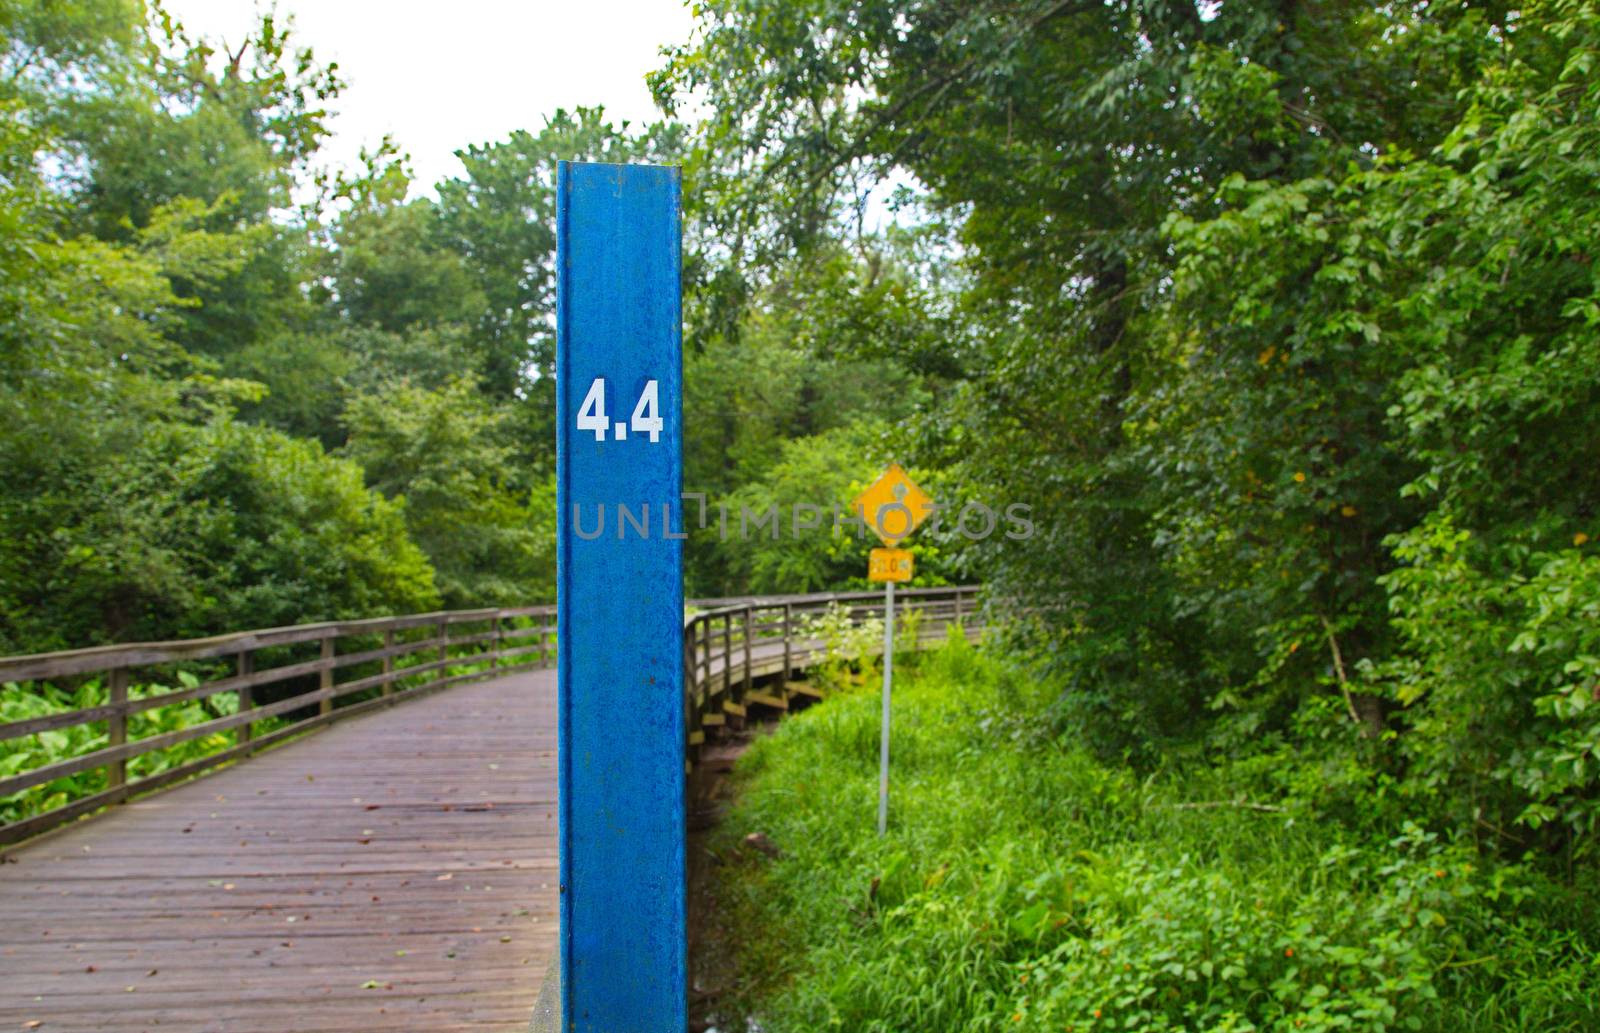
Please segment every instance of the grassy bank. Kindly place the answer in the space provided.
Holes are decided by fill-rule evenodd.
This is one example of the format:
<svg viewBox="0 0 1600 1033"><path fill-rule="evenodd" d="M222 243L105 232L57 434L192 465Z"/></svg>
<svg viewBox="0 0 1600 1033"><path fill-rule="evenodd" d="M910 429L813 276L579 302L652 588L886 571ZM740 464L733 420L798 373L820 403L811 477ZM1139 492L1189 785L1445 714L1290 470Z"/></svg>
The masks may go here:
<svg viewBox="0 0 1600 1033"><path fill-rule="evenodd" d="M700 978L713 1000L717 1028L770 1031L1159 1030L1600 1030L1600 923L1593 898L1524 868L1492 867L1468 846L1448 844L1415 825L1358 834L1296 802L1242 796L1243 774L1213 765L1176 765L1143 778L1093 758L1068 731L1044 719L1054 692L987 654L956 641L921 661L896 687L891 831L881 841L874 833L878 725L876 692L846 693L787 720L744 755L734 776L738 802L711 840L709 966ZM751 832L766 836L777 855L744 844Z"/></svg>

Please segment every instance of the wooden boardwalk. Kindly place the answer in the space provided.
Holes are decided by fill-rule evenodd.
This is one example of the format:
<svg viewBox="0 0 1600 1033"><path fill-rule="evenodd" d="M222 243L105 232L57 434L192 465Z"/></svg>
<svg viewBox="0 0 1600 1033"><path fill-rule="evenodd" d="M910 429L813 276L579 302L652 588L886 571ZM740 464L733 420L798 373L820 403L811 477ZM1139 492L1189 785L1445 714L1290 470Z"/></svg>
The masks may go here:
<svg viewBox="0 0 1600 1033"><path fill-rule="evenodd" d="M524 1030L555 946L558 913L555 671L541 670L460 687L340 723L245 762L8 851L0 868L0 1030L224 1031L231 1033Z"/></svg>

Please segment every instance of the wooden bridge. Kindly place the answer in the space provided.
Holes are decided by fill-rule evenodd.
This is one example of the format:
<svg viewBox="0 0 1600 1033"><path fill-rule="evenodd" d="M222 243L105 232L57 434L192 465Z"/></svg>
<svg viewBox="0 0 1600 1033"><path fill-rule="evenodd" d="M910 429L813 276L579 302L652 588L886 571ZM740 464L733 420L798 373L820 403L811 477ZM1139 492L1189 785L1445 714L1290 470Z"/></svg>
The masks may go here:
<svg viewBox="0 0 1600 1033"><path fill-rule="evenodd" d="M530 607L439 613L243 632L210 639L116 646L0 660L0 682L33 683L43 711L0 725L0 743L81 742L75 754L30 764L27 749L0 754L0 848L0 1029L294 1032L525 1029L558 931L554 608ZM684 622L685 706L691 769L704 745L755 713L776 714L821 694L796 676L835 650L811 620L833 607L836 625L882 616L876 592L701 601ZM951 623L975 631L977 591L970 587L902 591L919 646L943 639ZM199 719L169 727L175 707Z"/></svg>

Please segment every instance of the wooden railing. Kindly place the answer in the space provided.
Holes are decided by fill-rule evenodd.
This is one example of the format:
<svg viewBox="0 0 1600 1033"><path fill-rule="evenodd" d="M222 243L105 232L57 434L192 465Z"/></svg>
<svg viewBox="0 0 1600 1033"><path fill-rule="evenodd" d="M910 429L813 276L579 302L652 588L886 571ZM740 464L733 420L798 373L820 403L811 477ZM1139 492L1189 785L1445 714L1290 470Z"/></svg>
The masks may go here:
<svg viewBox="0 0 1600 1033"><path fill-rule="evenodd" d="M0 659L0 683L47 683L58 688L99 678L105 702L0 724L0 742L104 722L105 746L0 776L0 798L94 769L104 771L96 789L49 809L0 826L0 845L15 842L137 793L159 788L321 725L466 681L554 664L555 607L539 606L444 612L246 631L205 639L110 646ZM129 717L188 701L206 701L210 719L130 741ZM231 743L142 777L129 779L129 760L226 732ZM183 686L130 698L130 687L175 683ZM364 697L338 707L334 704L354 696Z"/></svg>
<svg viewBox="0 0 1600 1033"><path fill-rule="evenodd" d="M752 707L785 712L796 697L821 698L822 692L811 682L789 680L794 674L824 659L834 646L817 626L821 618L837 607L836 624L853 626L884 617L884 593L871 591L701 600L690 605L701 609L684 620L684 687L689 769L693 768L707 739L722 728L743 723ZM901 589L896 596L896 626L902 633L915 628L915 641L897 636L896 650L924 648L944 640L952 623L971 636L982 628L982 612L978 607L978 585ZM865 656L882 652L882 639L875 636L862 644Z"/></svg>
<svg viewBox="0 0 1600 1033"><path fill-rule="evenodd" d="M554 665L556 608L537 606L444 612L246 631L204 639L108 646L0 659L0 683L32 683L59 691L97 682L103 702L0 723L0 743L72 728L91 731L93 748L17 770L0 769L0 799L83 773L101 773L60 803L0 826L0 845L11 844L138 793L161 788L314 728L463 682ZM796 696L820 697L815 685L790 679L826 656L830 644L811 630L808 620L840 607L839 624L883 617L883 596L878 591L697 600L684 624L685 711L691 765L710 731L743 720L751 706L783 711ZM917 640L896 647L914 648L943 639L951 622L971 632L979 627L976 586L901 590L898 594L899 627L917 626ZM130 739L130 718L171 705L202 701L206 720ZM170 765L168 751L209 737L218 741ZM133 778L130 761L157 753L165 765Z"/></svg>

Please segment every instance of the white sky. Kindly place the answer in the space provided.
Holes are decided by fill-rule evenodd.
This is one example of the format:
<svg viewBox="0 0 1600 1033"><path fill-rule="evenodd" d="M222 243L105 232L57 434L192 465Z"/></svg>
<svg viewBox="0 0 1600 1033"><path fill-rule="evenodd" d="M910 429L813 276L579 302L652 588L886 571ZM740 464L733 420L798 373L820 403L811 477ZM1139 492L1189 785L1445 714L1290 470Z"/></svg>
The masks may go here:
<svg viewBox="0 0 1600 1033"><path fill-rule="evenodd" d="M430 193L435 181L461 172L453 151L469 144L499 140L518 127L536 131L555 108L602 104L613 121L649 122L658 117L643 76L662 64L659 47L686 41L693 21L688 9L680 0L277 0L277 12L293 14L300 43L311 46L321 62L336 61L348 87L338 100L325 155L330 164L353 165L361 146L373 147L387 131L410 156L417 179L412 191ZM273 0L166 0L166 6L192 34L219 37L237 46L259 9Z"/></svg>

